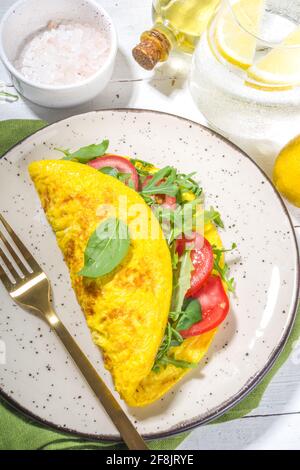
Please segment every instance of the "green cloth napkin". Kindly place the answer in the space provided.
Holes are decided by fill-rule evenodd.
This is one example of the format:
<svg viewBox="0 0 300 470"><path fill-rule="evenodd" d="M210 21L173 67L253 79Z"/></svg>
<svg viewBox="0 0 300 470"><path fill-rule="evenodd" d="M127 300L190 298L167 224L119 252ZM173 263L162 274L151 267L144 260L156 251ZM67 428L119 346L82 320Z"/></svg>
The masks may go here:
<svg viewBox="0 0 300 470"><path fill-rule="evenodd" d="M0 449L13 450L28 449L26 450L43 449L53 450L64 449L121 449L122 445L117 445L85 440L69 434L55 431L34 422L13 409L2 400L0 403ZM240 418L249 413L258 406L265 391L272 378L288 358L292 351L294 342L298 340L300 336L300 307L292 332L286 345L283 351L273 367L260 384L241 402L213 423L220 423L234 419ZM10 148L15 144L34 132L46 125L46 121L32 120L10 120L0 122L0 157ZM184 433L167 439L155 440L149 443L150 449L163 450L170 450L174 449L187 437L188 433Z"/></svg>

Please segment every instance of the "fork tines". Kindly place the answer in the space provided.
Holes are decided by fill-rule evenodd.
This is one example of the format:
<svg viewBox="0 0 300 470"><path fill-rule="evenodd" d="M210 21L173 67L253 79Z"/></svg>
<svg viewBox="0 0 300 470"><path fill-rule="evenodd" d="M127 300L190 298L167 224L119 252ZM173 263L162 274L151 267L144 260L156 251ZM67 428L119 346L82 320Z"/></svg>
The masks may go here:
<svg viewBox="0 0 300 470"><path fill-rule="evenodd" d="M0 239L7 252L5 253L0 245L0 261L2 261L2 266L0 263L0 278L6 288L10 288L14 283L19 282L25 277L35 271L41 271L40 267L28 250L24 245L0 212L0 220L6 231L18 250L15 249L4 234L0 227ZM23 259L21 257L18 252L22 255Z"/></svg>

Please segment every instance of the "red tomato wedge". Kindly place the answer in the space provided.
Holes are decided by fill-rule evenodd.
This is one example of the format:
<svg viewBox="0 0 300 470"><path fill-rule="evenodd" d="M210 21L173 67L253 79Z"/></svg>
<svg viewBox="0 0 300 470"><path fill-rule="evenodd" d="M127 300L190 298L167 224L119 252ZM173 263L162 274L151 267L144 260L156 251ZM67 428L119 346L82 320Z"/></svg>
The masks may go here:
<svg viewBox="0 0 300 470"><path fill-rule="evenodd" d="M138 174L136 169L132 163L127 159L123 157L111 154L107 154L102 157L97 158L88 162L88 165L98 170L105 167L110 167L114 168L121 173L129 174L134 186L134 190L138 191L139 181Z"/></svg>
<svg viewBox="0 0 300 470"><path fill-rule="evenodd" d="M202 320L196 323L186 330L180 332L183 338L186 338L200 335L215 328L223 322L229 311L229 300L225 291L220 276L211 275L207 281L193 297L200 303L202 311Z"/></svg>
<svg viewBox="0 0 300 470"><path fill-rule="evenodd" d="M212 248L208 240L198 233L193 232L189 238L184 237L176 241L176 247L177 253L181 256L185 250L187 244L192 243L194 248L191 251L191 259L194 269L191 274L191 285L189 289L186 294L186 297L192 297L208 279L212 272L213 268L214 261Z"/></svg>
<svg viewBox="0 0 300 470"><path fill-rule="evenodd" d="M174 209L176 208L176 197L168 196L170 195L160 194L156 194L158 195L153 195L152 198L154 199L165 208ZM141 187L145 187L148 182L154 177L150 175L145 178L145 179ZM164 181L163 179L157 183L156 186L158 186Z"/></svg>

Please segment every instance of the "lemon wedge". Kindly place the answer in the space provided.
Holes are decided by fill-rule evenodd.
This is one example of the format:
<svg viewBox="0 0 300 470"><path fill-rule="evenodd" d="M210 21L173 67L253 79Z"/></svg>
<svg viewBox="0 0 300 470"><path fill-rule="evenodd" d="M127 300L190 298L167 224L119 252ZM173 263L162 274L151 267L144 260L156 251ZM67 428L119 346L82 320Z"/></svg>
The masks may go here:
<svg viewBox="0 0 300 470"><path fill-rule="evenodd" d="M249 78L263 84L275 85L279 87L300 85L300 27L289 34L281 44L277 46L264 56L248 69L247 74Z"/></svg>
<svg viewBox="0 0 300 470"><path fill-rule="evenodd" d="M219 52L227 61L241 68L246 69L252 65L256 50L256 45L257 41L255 35L258 35L263 12L264 0L237 0L232 6L232 11L228 8L222 16L220 17L216 26L215 37L215 42Z"/></svg>

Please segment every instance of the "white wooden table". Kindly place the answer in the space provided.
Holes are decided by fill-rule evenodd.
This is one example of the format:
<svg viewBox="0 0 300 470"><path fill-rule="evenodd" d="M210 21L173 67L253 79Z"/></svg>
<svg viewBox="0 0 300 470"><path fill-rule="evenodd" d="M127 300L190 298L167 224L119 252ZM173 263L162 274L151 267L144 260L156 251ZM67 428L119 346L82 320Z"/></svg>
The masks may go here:
<svg viewBox="0 0 300 470"><path fill-rule="evenodd" d="M146 72L136 65L131 56L131 50L138 38L140 33L151 25L151 0L98 0L113 17L118 33L119 39L119 50L115 70L110 83L103 94L91 102L76 108L64 110L54 110L43 108L21 99L14 104L0 103L0 119L25 118L39 118L51 122L76 114L102 108L130 107L156 109L180 115L205 124L205 120L193 102L188 90L187 77L190 59L177 57L154 72ZM294 353L276 375L265 393L260 406L244 418L219 425L207 425L193 431L181 446L181 449L300 449L300 342L295 346ZM289 207L298 236L300 241L300 212ZM15 0L0 0L0 17L14 1ZM0 80L9 83L9 77L0 63Z"/></svg>

